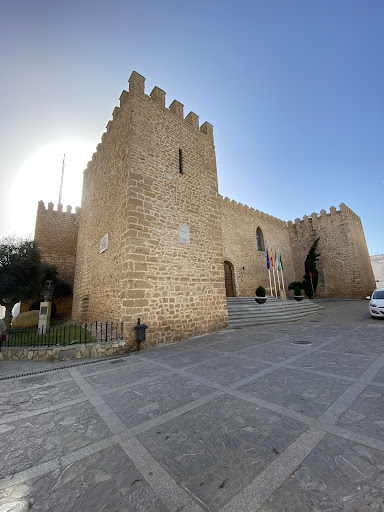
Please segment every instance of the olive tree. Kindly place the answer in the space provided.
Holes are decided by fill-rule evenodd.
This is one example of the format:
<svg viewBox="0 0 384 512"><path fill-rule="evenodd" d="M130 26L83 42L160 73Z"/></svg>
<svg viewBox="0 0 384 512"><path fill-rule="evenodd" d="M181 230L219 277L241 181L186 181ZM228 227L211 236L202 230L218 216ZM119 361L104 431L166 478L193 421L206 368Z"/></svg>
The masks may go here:
<svg viewBox="0 0 384 512"><path fill-rule="evenodd" d="M11 312L14 305L19 301L33 298L40 292L43 275L40 253L34 241L14 238L3 238L0 242L0 304L6 307L5 322L8 328L10 326Z"/></svg>

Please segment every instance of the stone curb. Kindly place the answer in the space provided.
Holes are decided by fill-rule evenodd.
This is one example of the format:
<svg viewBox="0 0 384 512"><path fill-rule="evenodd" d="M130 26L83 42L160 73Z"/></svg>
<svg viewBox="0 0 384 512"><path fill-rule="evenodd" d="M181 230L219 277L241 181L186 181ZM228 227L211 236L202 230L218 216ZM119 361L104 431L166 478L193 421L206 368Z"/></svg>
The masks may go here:
<svg viewBox="0 0 384 512"><path fill-rule="evenodd" d="M120 340L103 343L99 342L93 342L89 343L64 346L8 347L3 347L0 353L0 361L19 361L23 360L34 361L44 361L51 362L56 360L61 361L86 358L95 358L127 354L130 349L128 343L124 340Z"/></svg>

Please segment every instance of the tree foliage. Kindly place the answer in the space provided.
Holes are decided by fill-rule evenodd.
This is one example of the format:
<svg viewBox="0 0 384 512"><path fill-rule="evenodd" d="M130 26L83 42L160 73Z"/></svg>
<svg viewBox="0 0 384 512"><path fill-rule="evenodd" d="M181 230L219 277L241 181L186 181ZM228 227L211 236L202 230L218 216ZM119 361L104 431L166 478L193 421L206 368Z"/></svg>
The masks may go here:
<svg viewBox="0 0 384 512"><path fill-rule="evenodd" d="M320 237L315 240L310 249L307 255L304 266L305 268L305 273L303 277L303 281L295 281L290 283L288 287L289 290L293 290L297 287L304 290L306 295L309 297L313 296L311 281L309 273L312 273L312 280L314 292L316 292L317 287L318 283L318 276L317 261L321 253L317 253L317 248Z"/></svg>
<svg viewBox="0 0 384 512"><path fill-rule="evenodd" d="M304 291L308 297L312 297L312 287L310 278L309 273L312 273L312 280L314 292L316 292L317 287L318 283L318 278L317 261L321 253L316 253L318 244L320 238L317 238L314 242L306 258L305 263L305 275L303 276L304 284Z"/></svg>
<svg viewBox="0 0 384 512"><path fill-rule="evenodd" d="M70 284L63 280L59 279L56 266L46 262L42 262L39 250L35 242L31 240L25 240L13 237L9 237L0 240L0 304L6 307L5 323L9 328L10 322L10 317L13 306L20 301L32 299L40 297L42 288L46 280L53 280L55 298L67 297L72 295L72 289Z"/></svg>
<svg viewBox="0 0 384 512"><path fill-rule="evenodd" d="M26 300L34 297L40 291L43 275L40 254L35 242L30 240L10 239L3 239L0 243L0 304L6 307L6 313L5 322L9 327L10 317L10 313L14 305L21 300Z"/></svg>

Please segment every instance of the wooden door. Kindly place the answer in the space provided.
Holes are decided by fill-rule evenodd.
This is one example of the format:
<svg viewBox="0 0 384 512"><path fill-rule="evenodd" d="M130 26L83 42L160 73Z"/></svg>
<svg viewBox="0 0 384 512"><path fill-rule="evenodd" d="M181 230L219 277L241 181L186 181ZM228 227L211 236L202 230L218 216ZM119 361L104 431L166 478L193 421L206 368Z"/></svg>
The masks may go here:
<svg viewBox="0 0 384 512"><path fill-rule="evenodd" d="M226 296L229 297L233 297L235 296L234 292L233 279L232 266L229 262L225 261L224 264L225 283L226 291Z"/></svg>

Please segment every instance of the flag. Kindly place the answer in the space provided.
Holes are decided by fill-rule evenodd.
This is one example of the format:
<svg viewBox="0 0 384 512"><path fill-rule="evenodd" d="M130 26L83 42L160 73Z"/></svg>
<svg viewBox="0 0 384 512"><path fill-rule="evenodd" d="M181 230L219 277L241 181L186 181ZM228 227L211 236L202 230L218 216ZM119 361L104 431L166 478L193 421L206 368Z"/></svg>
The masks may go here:
<svg viewBox="0 0 384 512"><path fill-rule="evenodd" d="M275 251L275 266L276 270L279 270L279 262L277 257L276 248Z"/></svg>
<svg viewBox="0 0 384 512"><path fill-rule="evenodd" d="M268 271L270 268L270 264L269 257L268 248L267 251L267 267Z"/></svg>
<svg viewBox="0 0 384 512"><path fill-rule="evenodd" d="M279 250L280 254L280 265L282 271L283 269L283 264L281 254L281 253Z"/></svg>
<svg viewBox="0 0 384 512"><path fill-rule="evenodd" d="M273 256L273 252L271 247L271 254L270 258L271 264L274 269L275 266Z"/></svg>

